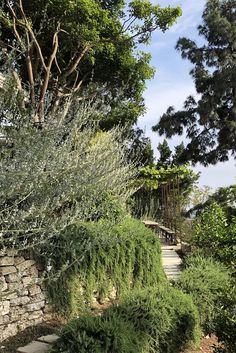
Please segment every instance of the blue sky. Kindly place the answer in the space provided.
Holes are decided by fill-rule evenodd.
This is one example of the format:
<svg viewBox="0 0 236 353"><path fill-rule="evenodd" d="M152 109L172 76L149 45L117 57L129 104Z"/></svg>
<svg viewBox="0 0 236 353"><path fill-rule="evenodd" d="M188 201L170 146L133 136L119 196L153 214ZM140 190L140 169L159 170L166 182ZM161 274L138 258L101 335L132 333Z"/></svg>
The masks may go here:
<svg viewBox="0 0 236 353"><path fill-rule="evenodd" d="M182 108L185 98L191 94L196 95L193 81L189 73L191 65L188 61L182 59L180 53L174 49L178 38L184 36L199 41L197 30L197 25L201 23L201 16L206 0L160 0L152 2L164 6L172 6L181 5L183 13L182 17L178 19L177 23L168 31L164 34L158 32L153 35L152 42L147 49L152 55L152 64L156 69L156 74L154 79L147 84L147 88L144 96L147 108L147 113L139 119L138 126L144 129L146 136L150 136L155 153L158 143L163 141L164 137L152 132L151 127L158 122L159 118L166 110L171 105L178 109ZM230 185L236 183L236 165L232 158L230 161L205 168L197 165L194 169L201 172L199 181L199 185L208 185L214 188ZM182 141L183 137L176 137L169 141L172 148Z"/></svg>

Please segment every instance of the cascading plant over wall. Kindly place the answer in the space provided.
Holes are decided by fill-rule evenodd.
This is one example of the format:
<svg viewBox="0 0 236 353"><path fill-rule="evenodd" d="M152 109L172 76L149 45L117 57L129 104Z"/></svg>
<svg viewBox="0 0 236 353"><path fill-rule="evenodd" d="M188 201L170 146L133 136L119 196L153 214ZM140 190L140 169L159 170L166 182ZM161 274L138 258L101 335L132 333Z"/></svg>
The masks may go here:
<svg viewBox="0 0 236 353"><path fill-rule="evenodd" d="M58 310L71 317L76 316L80 313L83 308L90 307L94 294L101 303L114 289L117 299L123 294L133 289L157 284L165 279L161 264L159 239L139 221L128 218L119 224L112 226L104 222L96 223L78 223L68 228L57 240L53 246L54 252L54 257L52 263L52 271L56 272L67 263L71 263L71 266L64 272L61 275L56 282L49 283L49 290L52 301L56 306ZM72 262L72 258L81 258L80 263Z"/></svg>

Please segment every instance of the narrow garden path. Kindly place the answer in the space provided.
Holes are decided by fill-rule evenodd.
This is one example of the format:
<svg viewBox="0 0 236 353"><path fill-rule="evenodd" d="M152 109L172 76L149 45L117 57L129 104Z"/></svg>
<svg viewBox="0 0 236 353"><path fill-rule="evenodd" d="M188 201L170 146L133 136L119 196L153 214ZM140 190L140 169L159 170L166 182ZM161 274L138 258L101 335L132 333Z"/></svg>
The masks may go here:
<svg viewBox="0 0 236 353"><path fill-rule="evenodd" d="M158 237L160 238L162 255L161 253L162 260L162 264L166 275L168 279L173 280L177 280L180 274L180 266L182 262L181 258L180 257L176 251L181 249L181 245L170 245L166 242L166 238L170 237L173 242L175 232L168 228L167 228L159 223L153 221L147 220L143 220L145 221L141 221L145 224L146 227L153 229Z"/></svg>
<svg viewBox="0 0 236 353"><path fill-rule="evenodd" d="M161 246L162 254L162 262L165 273L168 279L173 280L177 280L180 274L180 266L182 261L180 257L177 252L178 249L179 251L179 246L177 245L178 246L169 245L163 242Z"/></svg>

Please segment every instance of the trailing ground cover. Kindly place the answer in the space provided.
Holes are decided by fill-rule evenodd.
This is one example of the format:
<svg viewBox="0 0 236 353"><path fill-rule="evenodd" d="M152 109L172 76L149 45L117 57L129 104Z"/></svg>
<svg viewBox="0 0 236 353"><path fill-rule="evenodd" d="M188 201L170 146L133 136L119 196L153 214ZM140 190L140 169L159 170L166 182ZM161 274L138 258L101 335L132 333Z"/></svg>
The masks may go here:
<svg viewBox="0 0 236 353"><path fill-rule="evenodd" d="M165 352L176 353L192 344L197 344L200 336L199 323L199 319L197 310L192 301L191 297L183 293L166 282L159 283L159 285L136 290L128 295L125 299L121 301L120 305L112 307L108 309L106 315L114 314L133 324L138 331L148 334L148 346L150 351L157 352Z"/></svg>
<svg viewBox="0 0 236 353"><path fill-rule="evenodd" d="M88 353L86 352L95 353L106 353L110 352L117 353L136 353L140 352L140 346L145 345L145 337L136 335L137 333L134 327L128 323L126 323L118 317L111 317L107 318L96 316L90 316L86 317L85 316L72 321L64 328L58 341L55 345L52 352Z"/></svg>
<svg viewBox="0 0 236 353"><path fill-rule="evenodd" d="M113 226L106 222L84 223L79 223L69 227L53 245L55 257L52 262L53 270L55 273L67 263L73 263L70 267L61 273L60 277L49 285L52 300L59 310L72 317L78 314L84 306L90 306L91 301L94 293L102 301L114 288L117 292L117 297L126 292L134 288L155 285L164 280L164 273L161 265L160 248L159 239L139 221L128 218L119 224ZM82 260L78 263L71 261L75 258L79 258Z"/></svg>

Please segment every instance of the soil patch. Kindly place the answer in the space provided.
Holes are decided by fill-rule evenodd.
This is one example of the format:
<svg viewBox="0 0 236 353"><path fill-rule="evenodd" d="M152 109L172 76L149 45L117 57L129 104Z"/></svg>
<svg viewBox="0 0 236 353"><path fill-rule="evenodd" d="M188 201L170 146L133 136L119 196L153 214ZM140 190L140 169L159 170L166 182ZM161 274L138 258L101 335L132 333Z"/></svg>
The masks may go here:
<svg viewBox="0 0 236 353"><path fill-rule="evenodd" d="M185 353L214 353L214 346L218 347L218 341L216 337L214 336L210 337L204 337L201 341L201 343L199 349L193 350L191 349L184 352Z"/></svg>

